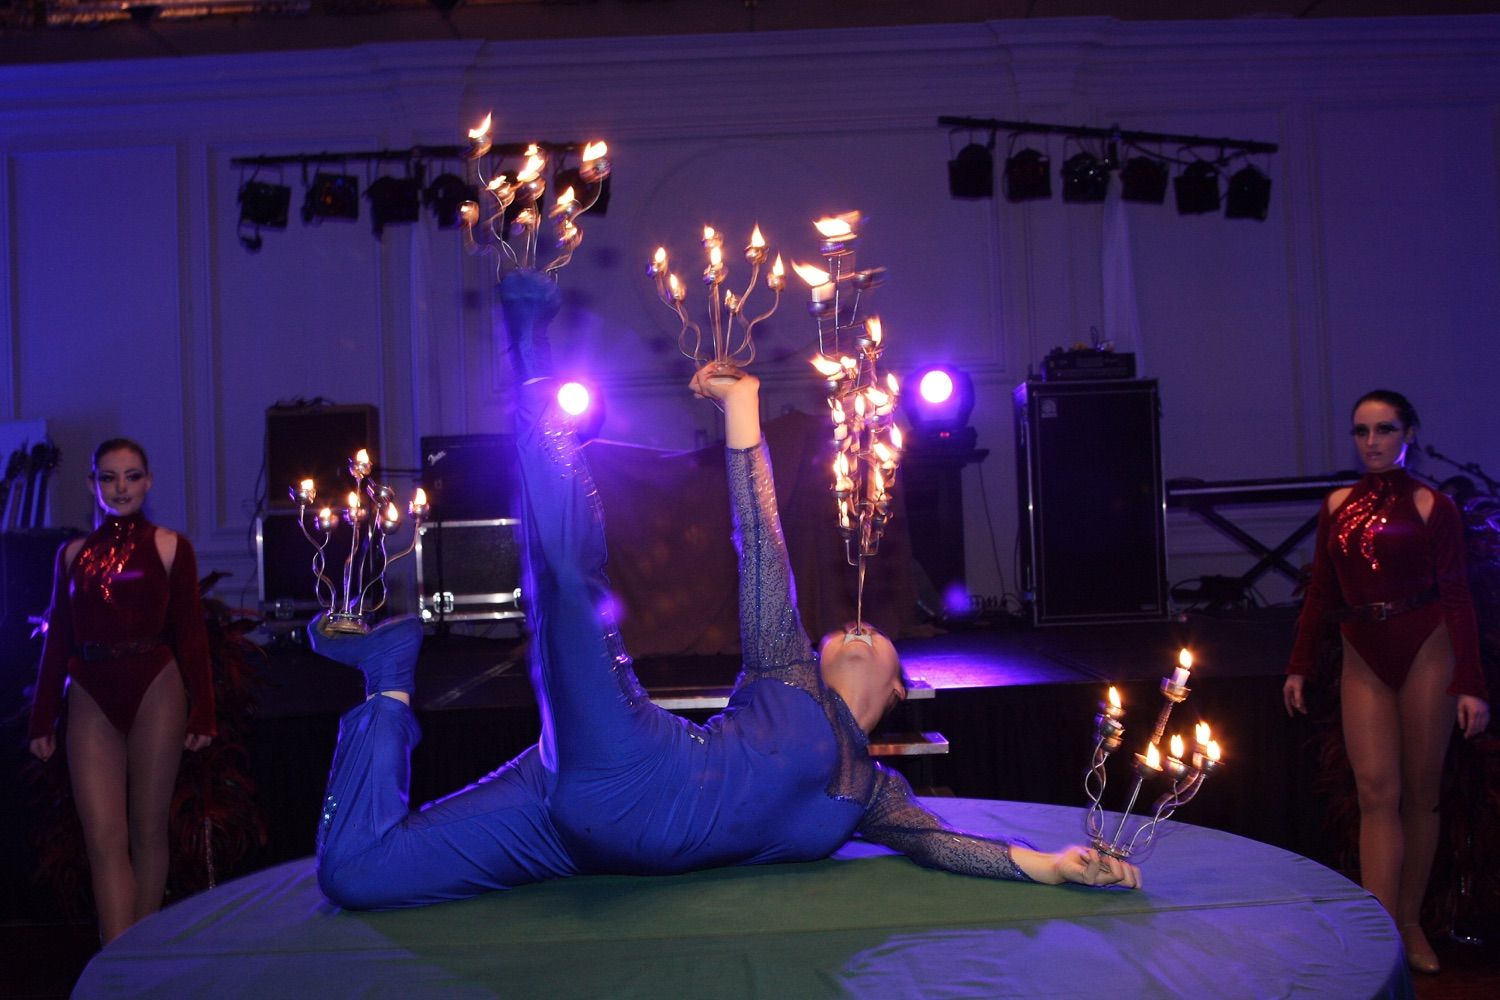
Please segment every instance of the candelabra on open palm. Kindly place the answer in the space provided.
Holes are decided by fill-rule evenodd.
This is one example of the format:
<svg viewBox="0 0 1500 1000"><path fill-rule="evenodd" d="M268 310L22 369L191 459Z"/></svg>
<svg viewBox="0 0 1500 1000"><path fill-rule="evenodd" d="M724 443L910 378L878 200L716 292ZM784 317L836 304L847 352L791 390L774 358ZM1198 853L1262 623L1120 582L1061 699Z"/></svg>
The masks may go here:
<svg viewBox="0 0 1500 1000"><path fill-rule="evenodd" d="M469 177L479 190L479 201L467 200L459 208L469 252L492 253L497 256L497 277L509 271L538 271L551 275L570 262L584 235L577 219L599 202L610 168L605 142L592 142L584 145L539 143L499 145L492 142L492 117L488 115L480 125L469 132ZM560 166L552 179L560 189L548 207L546 197L552 156L566 158L576 151L580 158L576 169ZM515 165L510 170L503 169L509 161Z"/></svg>
<svg viewBox="0 0 1500 1000"><path fill-rule="evenodd" d="M1208 776L1221 766L1220 749L1206 722L1197 723L1193 750L1190 756L1181 735L1172 735L1165 759L1159 747L1173 708L1189 695L1188 681L1193 660L1187 649L1179 653L1179 666L1160 683L1164 700L1150 739L1143 753L1135 754L1132 764L1133 778L1124 810L1114 822L1102 804L1107 781L1106 765L1112 752L1123 744L1123 708L1116 687L1111 687L1096 719L1095 740L1091 763L1083 782L1090 802L1084 826L1093 846L1103 853L1124 860L1149 848L1159 824L1197 796ZM1154 803L1149 814L1131 815L1147 781L1167 780L1168 788Z"/></svg>
<svg viewBox="0 0 1500 1000"><path fill-rule="evenodd" d="M741 292L728 287L729 273L724 257L722 234L712 226L704 226L702 241L707 260L701 279L708 290L707 330L690 316L686 306L687 288L677 274L672 272L666 247L658 247L647 267L647 275L654 280L660 300L675 313L680 323L678 345L680 352L700 366L714 362L743 368L754 360L756 353L753 336L756 327L776 312L785 282L785 271L781 256L776 256L765 277L764 287L771 297L768 307L757 313L748 308L750 301L761 287L760 281L769 253L760 228L755 225L743 256L750 267L750 274Z"/></svg>
<svg viewBox="0 0 1500 1000"><path fill-rule="evenodd" d="M312 564L317 599L325 610L320 626L327 633L362 634L369 631L369 620L387 601L386 572L390 565L414 550L418 528L430 511L424 489L417 488L406 512L413 524L412 539L403 549L391 555L388 541L401 529L403 518L392 488L373 479L369 453L361 448L348 465L355 487L345 496L343 506L317 506L318 495L316 481L306 478L289 491L298 504L298 525L314 549ZM342 523L350 528L348 547L341 551L334 539Z"/></svg>
<svg viewBox="0 0 1500 1000"><path fill-rule="evenodd" d="M834 429L833 491L839 528L844 539L847 561L858 569L856 621L862 623L862 605L867 559L876 554L891 514L892 491L901 454L902 438L894 416L900 389L894 375L880 373L879 364L885 343L879 316L861 314L862 298L882 282L885 268L857 269L855 257L861 214L852 212L814 222L826 268L796 263L794 269L810 288L809 311L817 323L818 350L811 363L824 380Z"/></svg>

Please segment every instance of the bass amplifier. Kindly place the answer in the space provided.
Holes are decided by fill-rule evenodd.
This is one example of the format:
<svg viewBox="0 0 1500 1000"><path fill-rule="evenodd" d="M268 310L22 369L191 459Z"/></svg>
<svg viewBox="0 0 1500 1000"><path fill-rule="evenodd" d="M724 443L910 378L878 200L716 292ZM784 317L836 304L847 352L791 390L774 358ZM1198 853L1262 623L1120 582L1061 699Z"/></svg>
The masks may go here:
<svg viewBox="0 0 1500 1000"><path fill-rule="evenodd" d="M1049 382L1109 379L1133 379L1136 375L1136 360L1134 352L1119 352L1092 350L1055 350L1044 358L1042 366L1042 379Z"/></svg>
<svg viewBox="0 0 1500 1000"><path fill-rule="evenodd" d="M427 623L516 620L518 626L524 619L521 584L521 522L515 518L494 518L477 520L430 522L419 526L415 550L419 609L422 620Z"/></svg>

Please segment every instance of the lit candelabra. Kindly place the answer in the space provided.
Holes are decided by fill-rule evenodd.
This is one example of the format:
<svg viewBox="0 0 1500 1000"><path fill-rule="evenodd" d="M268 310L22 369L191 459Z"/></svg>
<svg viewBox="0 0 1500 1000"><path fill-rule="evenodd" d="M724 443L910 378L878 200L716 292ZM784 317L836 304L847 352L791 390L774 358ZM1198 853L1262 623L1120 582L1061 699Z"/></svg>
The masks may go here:
<svg viewBox="0 0 1500 1000"><path fill-rule="evenodd" d="M1173 708L1189 695L1187 683L1194 660L1186 648L1179 653L1179 666L1160 683L1164 699L1152 735L1143 753L1134 754L1133 778L1126 806L1112 834L1105 833L1109 820L1102 803L1107 778L1106 763L1111 753L1122 745L1124 730L1122 705L1116 688L1111 687L1096 719L1095 742L1091 764L1085 776L1085 788L1091 803L1086 815L1086 830L1093 846L1104 853L1123 860L1146 849L1153 839L1158 824L1194 798L1210 775L1221 766L1220 749L1205 721L1196 725L1194 747L1189 757L1183 737L1173 734L1164 759L1159 746ZM1169 789L1156 800L1149 816L1136 817L1132 825L1132 811L1147 781L1167 780Z"/></svg>
<svg viewBox="0 0 1500 1000"><path fill-rule="evenodd" d="M768 256L766 242L757 224L751 235L743 255L752 270L742 293L723 286L728 282L728 270L724 257L722 234L711 226L704 226L702 244L708 261L701 278L708 289L708 334L688 313L686 307L687 289L679 277L671 271L666 247L658 247L647 267L647 273L656 283L659 299L675 313L681 324L678 336L679 351L699 365L716 362L742 367L755 359L754 328L776 311L785 282L785 271L781 256L776 256L766 277L765 287L772 295L769 307L759 314L747 313L747 304L756 290Z"/></svg>
<svg viewBox="0 0 1500 1000"><path fill-rule="evenodd" d="M861 218L857 211L815 222L826 267L794 263L794 270L810 287L809 311L818 325L818 351L811 363L825 382L833 425L833 491L839 528L844 538L847 560L859 570L856 620L861 622L866 559L876 554L888 520L896 471L901 456L902 440L894 415L900 389L893 374L880 377L879 362L884 346L879 316L861 317L861 296L877 287L884 277L884 268L856 269L854 252Z"/></svg>
<svg viewBox="0 0 1500 1000"><path fill-rule="evenodd" d="M411 542L395 555L388 552L388 539L399 530L403 519L392 489L372 478L372 463L368 452L362 448L348 463L355 485L339 508L331 505L317 506L318 495L315 480L305 479L289 491L298 504L298 525L315 550L312 561L317 599L326 610L321 626L326 632L361 633L369 631L368 617L381 609L388 597L385 577L388 566L414 550L419 523L430 513L425 491L418 487L406 510L414 526ZM352 529L347 552L332 551L331 543L341 522Z"/></svg>
<svg viewBox="0 0 1500 1000"><path fill-rule="evenodd" d="M545 202L550 153L568 153L578 147L531 144L523 146L496 146L491 137L492 117L488 115L480 125L469 132L469 171L482 201L465 200L459 211L465 227L466 247L472 252L496 253L498 257L497 271L538 270L551 274L569 263L583 236L577 219L599 202L610 169L605 142L592 142L582 146L578 167L559 171L553 180L561 189L548 208ZM516 162L512 170L500 170L512 156ZM551 227L550 239L543 239L544 222Z"/></svg>

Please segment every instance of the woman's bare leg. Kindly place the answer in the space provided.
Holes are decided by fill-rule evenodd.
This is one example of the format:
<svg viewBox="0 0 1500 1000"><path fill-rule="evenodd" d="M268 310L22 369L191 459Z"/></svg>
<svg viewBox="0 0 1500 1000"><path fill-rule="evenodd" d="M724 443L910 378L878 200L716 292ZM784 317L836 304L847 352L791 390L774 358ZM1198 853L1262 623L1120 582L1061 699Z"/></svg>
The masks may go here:
<svg viewBox="0 0 1500 1000"><path fill-rule="evenodd" d="M177 664L169 663L157 676L142 699L128 738L129 812L130 853L135 873L134 920L139 920L159 910L165 890L170 858L169 833L170 807L184 746L187 712L185 688Z"/></svg>
<svg viewBox="0 0 1500 1000"><path fill-rule="evenodd" d="M1401 740L1402 800L1400 809L1405 848L1394 917L1401 928L1419 928L1421 908L1440 835L1439 804L1445 756L1455 722L1456 698L1446 693L1454 670L1453 652L1446 625L1440 625L1423 644L1398 695Z"/></svg>
<svg viewBox="0 0 1500 1000"><path fill-rule="evenodd" d="M67 753L73 795L83 831L99 921L101 942L107 944L133 923L136 892L135 878L130 859L127 814L126 773L127 739L111 724L95 700L77 682L69 686L68 704Z"/></svg>
<svg viewBox="0 0 1500 1000"><path fill-rule="evenodd" d="M1405 839L1401 819L1401 743L1397 695L1373 671L1346 641L1341 680L1342 722L1346 748L1355 779L1360 813L1359 856L1361 882L1394 917L1397 909Z"/></svg>

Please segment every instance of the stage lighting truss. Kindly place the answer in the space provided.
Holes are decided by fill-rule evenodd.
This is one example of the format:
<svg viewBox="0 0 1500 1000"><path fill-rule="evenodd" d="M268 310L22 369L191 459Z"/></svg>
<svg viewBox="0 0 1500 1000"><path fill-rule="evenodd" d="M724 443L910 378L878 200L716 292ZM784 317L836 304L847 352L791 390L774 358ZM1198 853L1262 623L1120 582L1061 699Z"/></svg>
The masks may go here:
<svg viewBox="0 0 1500 1000"><path fill-rule="evenodd" d="M1120 198L1124 201L1161 204L1171 181L1179 214L1204 214L1224 209L1224 217L1264 220L1268 215L1271 180L1266 171L1248 161L1251 155L1277 153L1276 143L1125 130L943 116L937 124L950 129L950 137L961 131L989 131L990 145L969 144L949 162L950 192L956 198L990 197L992 189L981 186L982 169L993 170L990 154L996 132L1010 132L1009 150L1004 167L1004 193L1010 202L1050 199L1052 193L1051 160L1045 144L1047 135L1064 135L1064 159L1059 171L1063 202L1100 203L1107 199L1111 172L1120 172ZM1246 161L1230 175L1225 188L1220 177L1241 161ZM1175 154L1162 150L1175 145Z"/></svg>
<svg viewBox="0 0 1500 1000"><path fill-rule="evenodd" d="M230 164L251 174L239 191L241 241L250 251L261 248L260 228L284 228L290 188L258 178L258 171L300 166L305 190L300 212L304 224L318 224L329 219L351 221L359 217L361 196L368 200L373 232L380 238L388 225L416 223L427 208L439 229L463 229L470 240L483 231L495 237L479 236L479 242L503 242L524 229L533 234L520 252L537 255L535 232L537 220L551 222L558 231L549 267L565 264L578 237L577 217L587 209L600 216L608 202L609 167L600 143L484 143L481 150L473 138L466 146L417 146L406 149L244 157L232 159ZM513 197L502 206L496 181L510 183ZM499 171L507 157L522 164L509 175ZM532 176L523 176L534 153L541 165ZM465 219L466 206L476 214L473 220ZM555 191L550 208L544 197ZM528 202L521 189L535 194ZM364 184L356 172L363 165Z"/></svg>

